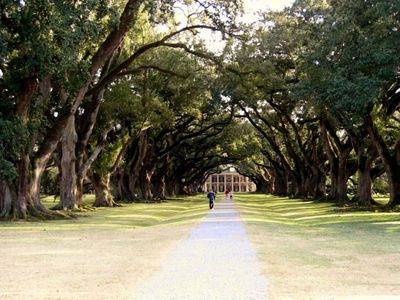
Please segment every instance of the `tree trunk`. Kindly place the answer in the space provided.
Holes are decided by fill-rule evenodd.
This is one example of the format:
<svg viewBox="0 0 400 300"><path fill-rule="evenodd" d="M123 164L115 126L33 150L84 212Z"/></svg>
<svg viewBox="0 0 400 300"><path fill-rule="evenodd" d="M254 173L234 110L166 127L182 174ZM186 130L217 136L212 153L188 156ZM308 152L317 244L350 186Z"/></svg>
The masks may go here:
<svg viewBox="0 0 400 300"><path fill-rule="evenodd" d="M118 172L117 181L118 189L120 192L120 197L125 200L134 201L138 199L138 195L135 194L142 188L140 186L141 182L139 182L142 177L146 177L143 174L146 167L146 156L149 149L148 146L148 135L146 129L140 132L136 141L136 146L133 155L132 159L127 163L126 167ZM138 189L138 182L140 187Z"/></svg>
<svg viewBox="0 0 400 300"><path fill-rule="evenodd" d="M77 140L77 135L75 129L75 118L72 114L69 119L66 127L61 141L62 147L62 152L61 163L62 173L60 191L60 203L56 207L56 208L65 210L70 209L77 209L76 198L77 187L76 184L76 174L75 165L76 161L75 152L75 147Z"/></svg>
<svg viewBox="0 0 400 300"><path fill-rule="evenodd" d="M175 180L172 175L169 177L165 178L166 182L166 186L165 184L166 190L166 194L168 197L172 197L176 196L176 185Z"/></svg>
<svg viewBox="0 0 400 300"><path fill-rule="evenodd" d="M92 98L92 102L89 109L85 113L82 117L82 121L79 127L77 134L77 138L75 150L75 154L76 158L75 162L76 178L76 203L77 207L84 207L83 194L83 184L88 170L99 154L104 147L104 141L100 142L100 147L96 147L94 152L89 159L85 161L86 146L88 145L91 136L96 123L97 117L99 110L104 94L105 89L101 89L101 90L95 93ZM102 134L103 139L107 138L108 130Z"/></svg>
<svg viewBox="0 0 400 300"><path fill-rule="evenodd" d="M14 218L26 218L27 212L27 205L29 181L29 155L25 155L22 159L17 162L17 167L18 175L17 196L13 205L13 212Z"/></svg>
<svg viewBox="0 0 400 300"><path fill-rule="evenodd" d="M370 175L370 169L368 168L364 168L363 170L359 170L359 177L358 181L357 194L356 198L358 203L362 206L368 207L371 205L372 201L372 181Z"/></svg>
<svg viewBox="0 0 400 300"><path fill-rule="evenodd" d="M84 181L90 168L93 163L98 157L106 145L107 141L106 139L109 132L110 132L111 128L102 133L102 139L97 145L90 156L85 162L83 158L83 152L75 150L77 151L74 153L79 153L79 159L76 159L75 163L76 177L76 206L81 208L84 206L83 193L83 187ZM82 147L82 141L81 144Z"/></svg>
<svg viewBox="0 0 400 300"><path fill-rule="evenodd" d="M394 207L398 205L400 205L400 168L398 164L392 160L382 160L388 180L390 196L389 201L386 206L389 207Z"/></svg>
<svg viewBox="0 0 400 300"><path fill-rule="evenodd" d="M374 201L372 197L372 184L371 171L372 165L377 157L377 153L374 147L370 147L365 154L366 147L363 143L359 143L358 150L358 170L359 176L358 181L357 194L355 197L359 205L367 207L371 206Z"/></svg>
<svg viewBox="0 0 400 300"><path fill-rule="evenodd" d="M121 169L116 172L115 176L113 176L113 184L115 188L114 190L116 195L116 199L122 201L134 202L137 198L136 192L134 188L134 185L132 185L132 174L128 173L129 172L125 169Z"/></svg>
<svg viewBox="0 0 400 300"><path fill-rule="evenodd" d="M339 172L338 167L338 163L335 158L334 160L330 161L330 174L331 184L329 192L328 199L331 200L335 201L338 197L337 198L338 174Z"/></svg>
<svg viewBox="0 0 400 300"><path fill-rule="evenodd" d="M303 181L302 187L303 193L303 197L301 198L305 199L309 198L311 196L310 191L311 189L312 191L311 185L313 184L312 179L313 181L313 178L310 171L310 173L305 174L302 179Z"/></svg>
<svg viewBox="0 0 400 300"><path fill-rule="evenodd" d="M271 184L263 180L257 179L256 181L255 179L256 188L256 192L259 193L263 193L265 194L270 193L272 192L271 188Z"/></svg>
<svg viewBox="0 0 400 300"><path fill-rule="evenodd" d="M141 198L146 201L148 201L152 200L153 197L151 189L151 183L152 171L150 170L144 170L140 173L142 173L142 176L140 176L140 180L139 184L141 193Z"/></svg>
<svg viewBox="0 0 400 300"><path fill-rule="evenodd" d="M298 174L293 174L292 177L292 183L294 180L295 185L294 186L294 192L293 196L296 198L303 199L307 198L307 192L306 194L308 182L309 178L304 174L305 170L297 170L299 171L295 173L300 173Z"/></svg>
<svg viewBox="0 0 400 300"><path fill-rule="evenodd" d="M400 142L398 142L395 148L395 155L392 155L389 150L387 145L377 129L374 124L371 116L369 115L364 118L367 129L373 143L376 148L383 163L385 171L386 172L389 184L390 198L387 206L392 207L400 205Z"/></svg>
<svg viewBox="0 0 400 300"><path fill-rule="evenodd" d="M348 178L347 173L347 166L348 158L353 148L351 142L351 141L348 137L345 142L342 143L333 127L329 124L328 120L321 120L320 124L322 145L328 157L330 163L331 175L331 189L330 194L328 198L336 202L342 203L348 199L347 194L347 182ZM330 134L331 140L328 136L328 130Z"/></svg>
<svg viewBox="0 0 400 300"><path fill-rule="evenodd" d="M113 199L113 197L110 191L109 185L110 179L110 174L104 175L102 175L95 173L93 175L93 184L95 191L95 201L93 205L95 207L111 207L118 206L116 202Z"/></svg>
<svg viewBox="0 0 400 300"><path fill-rule="evenodd" d="M131 174L127 174L126 170L121 170L118 175L117 178L118 182L117 182L119 194L119 200L130 201L135 201L136 199L134 191L132 188L131 183Z"/></svg>
<svg viewBox="0 0 400 300"><path fill-rule="evenodd" d="M82 175L77 175L76 180L76 203L77 207L84 207L84 201L83 197L84 193L83 188L84 183L84 179Z"/></svg>
<svg viewBox="0 0 400 300"><path fill-rule="evenodd" d="M7 182L3 180L0 180L0 219L9 217L12 211L12 206L14 202L16 197L14 188Z"/></svg>
<svg viewBox="0 0 400 300"><path fill-rule="evenodd" d="M282 171L278 172L275 170L275 175L274 188L274 193L272 194L279 196L287 196L288 192L288 180L286 172Z"/></svg>
<svg viewBox="0 0 400 300"><path fill-rule="evenodd" d="M35 161L32 173L32 178L30 183L29 196L32 202L33 207L40 210L42 209L42 205L40 199L40 189L41 179L46 167L46 165L49 159L50 155L46 156L38 159Z"/></svg>
<svg viewBox="0 0 400 300"><path fill-rule="evenodd" d="M387 205L389 207L394 207L398 205L400 205L400 170L397 170L396 175L388 174L390 189L390 197L389 201Z"/></svg>
<svg viewBox="0 0 400 300"><path fill-rule="evenodd" d="M325 179L324 175L317 167L313 166L311 166L311 173L312 173L309 185L308 194L309 195L314 199L321 199L325 198Z"/></svg>
<svg viewBox="0 0 400 300"><path fill-rule="evenodd" d="M388 160L390 161L383 160L383 162L386 172L388 180L389 185L389 189L390 195L389 202L387 203L387 207L394 207L398 205L400 205L400 167L394 159Z"/></svg>
<svg viewBox="0 0 400 300"><path fill-rule="evenodd" d="M337 179L337 186L336 199L334 199L340 202L338 203L343 203L348 200L347 191L347 181L348 181L346 169L349 152L347 153L342 154L342 152L339 156L339 159Z"/></svg>
<svg viewBox="0 0 400 300"><path fill-rule="evenodd" d="M161 175L159 175L155 183L155 188L156 192L155 193L155 197L160 200L165 200L166 198L166 187L165 176Z"/></svg>
<svg viewBox="0 0 400 300"><path fill-rule="evenodd" d="M11 197L12 201L12 209L14 218L26 218L27 214L28 206L29 170L29 166L30 160L29 155L29 151L26 147L24 154L22 158L16 162L17 171L18 175L17 182L17 193L16 197ZM39 87L38 83L38 79L35 75L25 80L22 89L21 94L19 95L16 107L16 115L22 119L24 125L28 127L29 117L29 108L33 99L34 95ZM7 199L7 207L9 198L10 200L10 195L7 190L7 196L5 196ZM6 188L9 189L8 185Z"/></svg>

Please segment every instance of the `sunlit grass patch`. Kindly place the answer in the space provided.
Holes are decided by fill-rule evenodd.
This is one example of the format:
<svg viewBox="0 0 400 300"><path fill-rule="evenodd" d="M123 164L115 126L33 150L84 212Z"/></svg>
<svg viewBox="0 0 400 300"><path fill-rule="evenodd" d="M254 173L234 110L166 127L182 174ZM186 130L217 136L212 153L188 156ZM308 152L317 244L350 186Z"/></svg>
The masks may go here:
<svg viewBox="0 0 400 300"><path fill-rule="evenodd" d="M204 194L192 197L187 197L168 199L159 203L131 203L123 204L122 207L108 208L97 208L92 210L76 213L78 217L74 219L62 220L37 221L0 222L0 230L76 230L97 228L110 229L126 229L173 224L177 225L194 223L200 220L208 211L208 201ZM49 208L57 204L58 199L54 201L54 197L50 196L42 199L42 203ZM85 195L84 200L85 205L89 207L94 201L94 195Z"/></svg>
<svg viewBox="0 0 400 300"><path fill-rule="evenodd" d="M305 201L298 199L292 199L260 194L239 194L235 196L235 200L239 207L243 219L248 222L261 223L271 223L295 226L305 226L309 227L316 226L322 226L342 224L349 224L359 223L371 227L380 225L379 227L391 232L398 230L397 222L400 222L400 212L367 212L363 211L357 212L336 212L334 204L309 201ZM388 200L382 197L381 202Z"/></svg>
<svg viewBox="0 0 400 300"><path fill-rule="evenodd" d="M400 227L400 212L380 212L347 210L339 211L335 205L323 202L304 201L300 199L291 199L260 194L248 194L246 195L235 195L234 199L238 206L241 218L245 221L249 238L255 247L264 273L270 283L269 288L273 299L314 299L315 294L315 299L334 299L346 296L362 295L360 299L369 298L363 295L373 295L376 290L380 290L378 299L388 299L386 295L399 295L398 289L400 261L399 247Z"/></svg>

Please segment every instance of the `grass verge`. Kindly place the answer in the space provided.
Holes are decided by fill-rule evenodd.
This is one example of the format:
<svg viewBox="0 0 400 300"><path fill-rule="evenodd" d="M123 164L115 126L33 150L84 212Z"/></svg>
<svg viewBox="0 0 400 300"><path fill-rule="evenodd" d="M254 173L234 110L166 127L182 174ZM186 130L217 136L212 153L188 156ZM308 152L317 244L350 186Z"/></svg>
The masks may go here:
<svg viewBox="0 0 400 300"><path fill-rule="evenodd" d="M77 218L64 220L35 221L29 220L4 222L0 222L0 230L66 230L96 228L123 229L138 228L174 224L178 225L183 224L191 224L200 220L208 211L208 203L207 198L203 195L198 196L174 198L158 203L139 203L125 204L121 207L109 208L97 208L92 211L77 212ZM56 204L53 196L42 198L42 203L49 208ZM87 206L94 202L94 195L86 195L84 199Z"/></svg>
<svg viewBox="0 0 400 300"><path fill-rule="evenodd" d="M400 250L400 213L364 212L338 213L333 204L306 201L262 195L236 194L235 201L239 206L241 217L246 223L250 239L256 247L264 272L270 283L270 294L272 299L358 299L387 299L400 295Z"/></svg>
<svg viewBox="0 0 400 300"><path fill-rule="evenodd" d="M208 212L208 201L205 195L172 199L164 202L148 204L126 204L122 207L110 208L99 208L92 211L78 213L78 218L66 220L0 222L0 263L1 267L0 278L0 299L28 299L32 300L53 299L93 299L98 300L121 299L131 299L136 286L147 280L151 276L160 270L163 262L177 246L181 242L187 239L196 223ZM52 197L42 199L47 208L56 205ZM85 197L86 206L93 203L93 196L89 195Z"/></svg>

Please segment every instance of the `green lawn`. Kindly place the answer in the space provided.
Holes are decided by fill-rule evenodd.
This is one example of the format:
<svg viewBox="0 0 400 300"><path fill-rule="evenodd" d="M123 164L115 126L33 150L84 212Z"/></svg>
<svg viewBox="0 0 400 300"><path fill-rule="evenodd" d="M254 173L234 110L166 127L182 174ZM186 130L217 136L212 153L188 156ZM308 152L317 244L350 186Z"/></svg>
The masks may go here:
<svg viewBox="0 0 400 300"><path fill-rule="evenodd" d="M332 204L276 197L266 195L234 193L234 200L238 205L241 217L246 224L248 235L255 248L261 264L261 270L266 276L271 299L390 299L400 294L400 213L348 212L337 212ZM175 198L161 203L143 204L129 204L116 208L103 208L79 213L77 218L66 220L0 222L0 234L5 254L0 261L6 273L0 272L1 282L8 282L7 291L23 298L25 291L5 278L19 278L35 287L39 279L43 296L58 298L59 281L65 282L69 280L69 273L64 277L58 270L74 266L82 269L81 277L74 275L74 283L62 289L60 293L76 293L75 285L90 278L90 291L104 285L104 278L98 275L108 265L107 283L111 277L114 289L107 289L111 297L118 292L121 299L126 298L124 293L128 288L121 289L121 273L126 272L130 274L123 283L125 287L131 286L131 278L146 278L159 269L165 256L188 237L193 227L208 211L208 201L204 194L194 197ZM84 260L76 261L76 255L68 255L61 260L58 253L78 253ZM48 208L55 204L52 197L43 198L43 202ZM88 206L93 202L93 195L87 195L84 200ZM99 248L105 265L98 262ZM16 267L15 262L25 260ZM129 257L129 262L124 261Z"/></svg>
<svg viewBox="0 0 400 300"><path fill-rule="evenodd" d="M0 222L0 230L13 230L17 229L28 230L66 230L88 228L110 228L120 229L137 228L153 226L160 226L168 224L186 224L196 222L208 212L208 199L203 195L199 195L194 197L189 197L169 199L160 203L139 203L125 204L121 207L109 208L97 208L92 211L78 212L77 218L64 220L38 221L26 221ZM51 207L56 204L53 197L47 197L42 199L43 204L47 207ZM94 195L86 195L84 200L86 205L90 206L94 201Z"/></svg>
<svg viewBox="0 0 400 300"><path fill-rule="evenodd" d="M400 213L380 212L337 212L332 204L315 202L261 195L236 194L235 201L239 207L241 217L245 221L249 238L255 246L265 275L270 282L270 293L272 299L385 299L400 295L400 237Z"/></svg>
<svg viewBox="0 0 400 300"><path fill-rule="evenodd" d="M131 299L133 288L159 271L164 261L177 246L187 239L197 222L209 211L207 198L203 194L196 197L175 198L161 203L137 204L126 204L122 207L110 208L99 208L95 210L78 213L78 217L66 220L0 222L0 263L1 267L0 278L0 299ZM42 200L47 207L55 206L53 196ZM89 195L85 197L86 205L90 206L93 202L93 196Z"/></svg>
<svg viewBox="0 0 400 300"><path fill-rule="evenodd" d="M291 199L259 194L250 195L242 194L235 195L235 200L239 205L242 216L246 222L253 223L272 223L285 225L289 225L300 228L305 227L323 228L327 229L337 227L346 228L353 228L358 227L373 231L400 232L400 212L367 212L363 211L357 212L338 212L333 204L299 200L300 199Z"/></svg>

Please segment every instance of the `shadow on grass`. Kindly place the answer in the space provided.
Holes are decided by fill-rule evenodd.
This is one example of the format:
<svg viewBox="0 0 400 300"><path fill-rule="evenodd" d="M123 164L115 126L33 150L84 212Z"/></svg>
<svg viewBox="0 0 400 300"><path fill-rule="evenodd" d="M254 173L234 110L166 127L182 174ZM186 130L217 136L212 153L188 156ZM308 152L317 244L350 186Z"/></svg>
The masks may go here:
<svg viewBox="0 0 400 300"><path fill-rule="evenodd" d="M0 230L74 230L95 228L114 229L126 229L148 227L153 226L176 225L196 223L208 213L208 202L204 194L199 196L169 199L158 203L125 203L122 207L106 208L97 208L92 211L76 212L77 218L70 220L29 221L5 222L0 222ZM42 203L47 207L52 207L55 203L54 197L50 196L42 199ZM94 199L94 195L86 195L84 199L85 205L90 206Z"/></svg>
<svg viewBox="0 0 400 300"><path fill-rule="evenodd" d="M356 224L360 224L365 227L366 225L370 229L374 227L391 232L400 231L400 212L378 212L364 211L338 212L335 205L324 202L316 202L285 198L261 194L239 194L235 196L235 201L239 206L242 218L246 221L252 223L281 224L293 226L299 226L316 227L345 225L354 228Z"/></svg>

